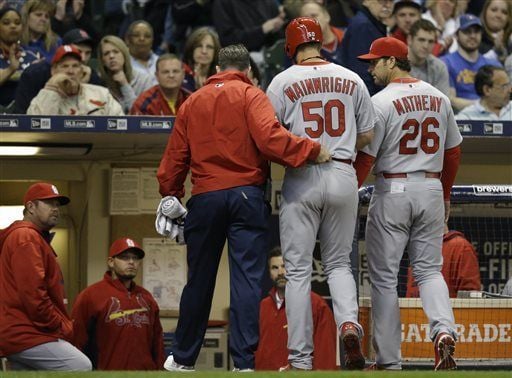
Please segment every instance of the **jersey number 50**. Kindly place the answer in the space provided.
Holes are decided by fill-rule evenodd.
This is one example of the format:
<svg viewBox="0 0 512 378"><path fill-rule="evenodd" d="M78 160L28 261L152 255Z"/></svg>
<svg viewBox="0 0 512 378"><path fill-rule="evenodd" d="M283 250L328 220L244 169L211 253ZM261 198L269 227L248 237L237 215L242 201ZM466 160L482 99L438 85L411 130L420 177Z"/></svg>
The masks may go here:
<svg viewBox="0 0 512 378"><path fill-rule="evenodd" d="M439 148L439 135L434 131L429 131L429 126L431 125L435 128L439 128L439 121L434 117L428 117L421 122L421 135L420 146L422 151L426 154L433 154L437 152ZM420 124L418 120L414 119L408 119L402 126L402 130L413 131L405 133L400 140L399 147L399 154L406 155L417 154L418 147L409 147L407 143L416 139L420 131Z"/></svg>
<svg viewBox="0 0 512 378"><path fill-rule="evenodd" d="M303 120L306 122L311 121L316 123L316 128L310 127L306 127L305 130L306 134L311 138L318 138L325 132L332 137L339 137L345 132L345 106L340 100L336 99L328 100L324 106L321 101L314 101L302 103ZM333 126L333 109L337 108L338 120L336 127ZM320 109L321 114L323 108L324 119L322 115L311 111L316 109Z"/></svg>

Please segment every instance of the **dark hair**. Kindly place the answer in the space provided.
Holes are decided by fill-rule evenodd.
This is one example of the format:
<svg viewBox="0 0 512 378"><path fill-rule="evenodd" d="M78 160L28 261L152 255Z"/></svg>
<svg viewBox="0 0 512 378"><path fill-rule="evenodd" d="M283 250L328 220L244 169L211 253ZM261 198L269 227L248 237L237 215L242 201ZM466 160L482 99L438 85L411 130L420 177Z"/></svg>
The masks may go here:
<svg viewBox="0 0 512 378"><path fill-rule="evenodd" d="M3 7L5 8L0 8L0 19L3 18L3 17L6 13L11 12L11 11L16 13L20 18L21 20L21 14L17 9L10 7Z"/></svg>
<svg viewBox="0 0 512 378"><path fill-rule="evenodd" d="M250 57L249 53L247 49L244 45L240 44L230 45L220 49L218 59L218 63L221 70L224 70L228 68L234 68L240 71L247 69L250 65Z"/></svg>
<svg viewBox="0 0 512 378"><path fill-rule="evenodd" d="M151 33L153 39L154 35L154 31L152 25L148 22L144 20L140 19L139 20L133 21L128 27L125 33L125 39L129 38L133 32L133 30L137 25L142 24L146 26L147 26Z"/></svg>
<svg viewBox="0 0 512 378"><path fill-rule="evenodd" d="M302 43L296 47L295 58L299 51L302 51L308 48L314 48L319 52L321 51L322 45L321 43L317 42L305 42L307 43Z"/></svg>
<svg viewBox="0 0 512 378"><path fill-rule="evenodd" d="M493 82L492 78L495 71L505 71L504 68L491 65L485 65L480 67L475 77L475 86L476 92L481 98L484 94L483 90L484 84L491 87L493 86Z"/></svg>
<svg viewBox="0 0 512 378"><path fill-rule="evenodd" d="M214 75L216 72L216 66L218 58L218 54L220 49L220 43L218 35L215 30L209 27L200 27L192 32L187 38L183 50L183 62L187 64L190 68L194 69L194 61L193 57L194 49L199 46L204 38L209 35L212 39L214 44L214 54L213 59L209 67L208 76Z"/></svg>
<svg viewBox="0 0 512 378"><path fill-rule="evenodd" d="M250 60L250 65L253 76L257 79L258 83L261 85L261 73L258 66L251 57Z"/></svg>
<svg viewBox="0 0 512 378"><path fill-rule="evenodd" d="M405 58L402 58L394 57L395 59L396 65L399 69L403 71L410 72L411 68L411 65L409 59ZM389 57L382 57L381 59L389 60L391 58Z"/></svg>
<svg viewBox="0 0 512 378"><path fill-rule="evenodd" d="M434 24L430 21L425 19L420 19L413 23L410 30L410 36L413 37L417 34L419 30L424 30L424 31L437 33L437 29Z"/></svg>
<svg viewBox="0 0 512 378"><path fill-rule="evenodd" d="M411 65L409 59L405 58L396 58L395 56L397 67L403 71L410 72L411 68Z"/></svg>
<svg viewBox="0 0 512 378"><path fill-rule="evenodd" d="M268 263L270 263L271 258L276 257L280 257L282 256L282 252L280 246L274 246L269 252L267 258Z"/></svg>

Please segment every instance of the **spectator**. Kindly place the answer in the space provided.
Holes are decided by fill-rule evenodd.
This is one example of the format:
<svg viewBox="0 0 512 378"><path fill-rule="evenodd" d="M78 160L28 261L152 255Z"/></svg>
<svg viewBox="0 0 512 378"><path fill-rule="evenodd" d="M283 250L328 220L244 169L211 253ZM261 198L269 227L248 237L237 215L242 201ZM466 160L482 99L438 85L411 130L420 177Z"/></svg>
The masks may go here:
<svg viewBox="0 0 512 378"><path fill-rule="evenodd" d="M57 0L55 3L55 14L51 21L53 30L59 35L62 36L71 30L76 29L83 29L91 36L95 43L99 42L100 35L94 25L93 19L90 16L85 9L85 0ZM62 44L67 44L64 40Z"/></svg>
<svg viewBox="0 0 512 378"><path fill-rule="evenodd" d="M252 371L254 367L254 352L258 343L258 320L261 285L265 270L265 255L268 211L262 187L269 173L268 157L284 164L298 166L310 159L320 163L330 160L330 153L314 141L295 137L279 124L269 100L261 90L253 86L247 76L249 68L249 51L242 45L224 47L219 53L219 73L208 79L207 84L190 96L180 109L157 173L161 197L174 196L181 199L184 195L184 182L190 167L192 168L192 198L187 202L188 212L184 226L184 234L187 245L188 279L181 296L180 311L172 352L164 364L165 369L173 371L193 371L206 331L220 258L227 238L230 264L230 328L229 343L235 371Z"/></svg>
<svg viewBox="0 0 512 378"><path fill-rule="evenodd" d="M413 24L407 37L409 50L408 56L411 64L411 76L429 83L435 87L448 97L449 94L449 77L446 65L439 59L432 54L432 51L436 40L437 30L431 22L425 19L420 19Z"/></svg>
<svg viewBox="0 0 512 378"><path fill-rule="evenodd" d="M440 44L439 49L435 50L434 55L439 56L447 52L450 48L454 40L454 35L457 29L457 24L456 17L457 19L456 8L457 0L426 0L425 6L427 10L422 16L422 18L426 19L433 23L439 31L438 40ZM454 49L449 51L456 51L456 46Z"/></svg>
<svg viewBox="0 0 512 378"><path fill-rule="evenodd" d="M421 19L421 4L419 0L399 0L395 2L393 10L393 14L396 24L390 36L400 40L407 44L408 42L408 37L411 28L413 24L417 21Z"/></svg>
<svg viewBox="0 0 512 378"><path fill-rule="evenodd" d="M216 73L215 69L217 62L220 45L219 39L215 31L208 27L202 27L191 33L187 39L184 47L183 60L185 64L185 71L184 88L192 92L202 87L208 77L212 76Z"/></svg>
<svg viewBox="0 0 512 378"><path fill-rule="evenodd" d="M191 93L182 88L184 73L183 63L173 54L164 54L156 61L156 77L158 84L143 92L137 99L131 109L130 114L135 115L176 115L178 110L181 105Z"/></svg>
<svg viewBox="0 0 512 378"><path fill-rule="evenodd" d="M505 63L505 68L510 79L512 82L512 54L510 54L506 60Z"/></svg>
<svg viewBox="0 0 512 378"><path fill-rule="evenodd" d="M142 248L132 239L124 237L114 241L110 248L107 262L109 270L105 273L102 280L88 287L79 294L74 304L72 311L75 344L90 358L94 367L98 370L162 370L164 359L163 332L159 317L159 308L151 293L134 282L145 254Z"/></svg>
<svg viewBox="0 0 512 378"><path fill-rule="evenodd" d="M22 74L20 78L15 97L15 113L20 114L25 114L32 100L45 85L51 76L51 62L44 59L29 66ZM72 29L63 36L63 43L67 45L73 45L80 51L82 58L82 65L83 75L81 79L81 83L88 83L96 85L104 85L96 70L89 65L93 48L94 48L92 40L85 30L79 29Z"/></svg>
<svg viewBox="0 0 512 378"><path fill-rule="evenodd" d="M153 39L153 28L149 23L143 20L138 20L130 24L127 30L125 40L129 50L132 68L143 72L150 76L154 75L156 68L156 63L159 56L152 51Z"/></svg>
<svg viewBox="0 0 512 378"><path fill-rule="evenodd" d="M13 8L7 7L0 9L0 105L2 107L11 107L14 99L21 72L38 59L37 55L31 51L25 49L18 44L22 32L21 17L18 11Z"/></svg>
<svg viewBox="0 0 512 378"><path fill-rule="evenodd" d="M501 293L503 295L512 297L512 277L510 277Z"/></svg>
<svg viewBox="0 0 512 378"><path fill-rule="evenodd" d="M484 5L482 12L481 19L483 27L482 39L479 50L486 58L494 59L504 63L509 53L512 52L512 41L511 37L512 31L512 2L508 0L487 0Z"/></svg>
<svg viewBox="0 0 512 378"><path fill-rule="evenodd" d="M156 84L156 79L153 74L150 76L142 72L132 68L128 47L120 38L110 35L106 35L100 42L98 50L98 59L100 62L99 69L101 76L111 93L121 104L124 112L128 113L136 98L144 91Z"/></svg>
<svg viewBox="0 0 512 378"><path fill-rule="evenodd" d="M80 80L83 76L82 61L80 51L75 47L71 45L63 45L58 48L52 61L51 73L52 75L44 87L32 101L27 111L28 115L108 115L115 116L124 114L120 105L112 96L105 87L81 83Z"/></svg>
<svg viewBox="0 0 512 378"><path fill-rule="evenodd" d="M462 290L475 291L481 290L481 285L480 272L477 254L471 243L465 237L461 232L455 231L449 231L447 224L445 224L444 231L442 251L443 263L441 271L448 288L450 298L456 298L458 291ZM411 267L408 268L407 289L406 297L419 297L419 288L414 280Z"/></svg>
<svg viewBox="0 0 512 378"><path fill-rule="evenodd" d="M363 0L362 7L352 19L344 35L341 47L341 65L357 73L364 81L371 95L376 93L382 88L375 84L373 79L368 70L368 64L357 59L357 56L366 53L374 40L386 36L387 32L386 25L382 22L391 16L393 7L393 0Z"/></svg>
<svg viewBox="0 0 512 378"><path fill-rule="evenodd" d="M212 8L212 13L214 25L219 35L220 41L222 46L240 43L244 44L250 52L260 51L265 46L270 46L275 43L278 39L283 38L283 27L285 23L285 18L284 9L278 6L276 0L261 0L257 1L247 0L214 0ZM259 64L258 59L252 54L253 59Z"/></svg>
<svg viewBox="0 0 512 378"><path fill-rule="evenodd" d="M458 48L456 52L446 55L441 58L448 68L450 83L450 98L453 108L458 111L462 110L465 107L473 104L478 98L474 85L474 80L476 73L480 67L487 64L501 66L500 62L483 57L478 50L482 36L482 25L479 18L470 14L465 14L459 17L459 27L456 33L456 37L458 42Z"/></svg>
<svg viewBox="0 0 512 378"><path fill-rule="evenodd" d="M62 272L57 261L57 255L50 244L54 234L49 231L58 224L60 216L60 207L70 202L69 198L60 194L54 185L41 182L31 185L24 196L23 220L14 222L7 228L0 231L0 335L0 355L8 357L10 370L40 370L85 371L91 370L91 363L87 357L70 343L73 336L73 324L67 313Z"/></svg>
<svg viewBox="0 0 512 378"><path fill-rule="evenodd" d="M465 108L457 114L456 119L460 120L464 119L471 120L497 120L512 121L512 102L510 98L512 86L511 81L506 72L503 68L489 65L481 66L475 77L475 89L480 98L476 103Z"/></svg>
<svg viewBox="0 0 512 378"><path fill-rule="evenodd" d="M24 47L32 51L48 61L51 61L56 50L62 43L60 37L52 30L50 20L55 11L55 6L51 0L27 0L23 6L21 11L23 28L22 31L21 42Z"/></svg>
<svg viewBox="0 0 512 378"><path fill-rule="evenodd" d="M300 16L315 18L319 23L321 27L323 36L323 42L321 51L321 55L327 60L333 63L340 64L341 66L341 45L344 33L343 30L330 25L330 16L325 7L317 2L305 2L301 9Z"/></svg>
<svg viewBox="0 0 512 378"><path fill-rule="evenodd" d="M255 356L255 364L256 370L277 370L288 363L287 332L287 322L285 304L286 272L281 249L277 247L270 251L268 259L268 267L273 286L268 296L260 302L260 339ZM313 337L315 356L313 360L313 370L336 370L336 345L337 329L333 313L324 299L316 293L311 292L311 299L313 323Z"/></svg>

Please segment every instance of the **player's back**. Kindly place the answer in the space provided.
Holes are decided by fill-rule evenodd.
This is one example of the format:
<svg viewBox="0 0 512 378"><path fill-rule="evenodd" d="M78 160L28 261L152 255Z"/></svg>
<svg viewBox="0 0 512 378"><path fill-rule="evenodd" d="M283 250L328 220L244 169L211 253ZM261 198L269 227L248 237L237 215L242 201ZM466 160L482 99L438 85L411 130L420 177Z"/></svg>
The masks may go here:
<svg viewBox="0 0 512 378"><path fill-rule="evenodd" d="M428 83L412 78L404 78L392 82L383 90L372 97L377 119L376 123L374 140L365 151L377 157L374 169L375 175L382 172L395 173L404 173L421 171L430 172L438 172L442 171L444 150L459 145L461 138L454 117L449 99L441 92Z"/></svg>
<svg viewBox="0 0 512 378"><path fill-rule="evenodd" d="M273 105L279 121L293 133L298 136L305 137L315 140L327 147L335 157L343 159L350 159L354 157L357 134L370 130L373 126L374 120L374 114L368 91L361 78L353 72L336 64L327 63L320 63L295 65L282 72L275 77L267 89L267 94Z"/></svg>

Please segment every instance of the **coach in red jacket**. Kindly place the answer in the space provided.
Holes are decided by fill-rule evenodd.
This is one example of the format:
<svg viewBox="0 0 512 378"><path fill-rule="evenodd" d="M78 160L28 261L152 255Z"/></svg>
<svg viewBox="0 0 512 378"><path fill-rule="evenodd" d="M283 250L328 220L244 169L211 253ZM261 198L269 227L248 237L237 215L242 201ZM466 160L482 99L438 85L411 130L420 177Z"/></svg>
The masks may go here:
<svg viewBox="0 0 512 378"><path fill-rule="evenodd" d="M73 325L66 311L63 277L57 261L57 256L50 243L54 235L49 231L58 224L60 215L59 206L69 203L69 198L61 195L53 184L46 183L36 183L29 188L24 197L23 221L14 221L8 228L0 231L0 355L7 356L11 370L43 370L84 371L91 370L91 363L87 357L70 343L72 339Z"/></svg>
<svg viewBox="0 0 512 378"><path fill-rule="evenodd" d="M455 231L449 231L447 225L445 224L442 249L443 263L441 272L446 282L449 291L449 295L452 299L457 297L457 292L461 290L474 291L481 291L481 282L478 258L475 250L472 245L464 236L461 232ZM410 267L408 271L407 290L406 297L419 297L419 289L412 275L412 270Z"/></svg>
<svg viewBox="0 0 512 378"><path fill-rule="evenodd" d="M270 251L268 261L269 273L273 286L268 296L260 302L260 339L255 358L256 370L266 370L277 371L288 364L289 351L287 347L288 332L285 303L286 272L280 247L276 247ZM311 299L313 322L313 339L314 347L313 370L337 370L336 359L336 340L338 332L333 313L324 299L319 295L311 291Z"/></svg>
<svg viewBox="0 0 512 378"><path fill-rule="evenodd" d="M218 73L210 77L204 86L190 96L181 107L157 173L161 195L181 198L184 194L184 182L191 168L192 196L187 204L188 212L184 227L184 234L187 245L188 280L181 297L179 316L172 353L163 366L169 370L192 370L202 345L210 311L218 268L224 244L228 240L230 267L230 351L237 371L254 370L254 352L258 343L258 319L261 284L265 273L268 209L265 203L263 187L269 172L268 158L290 166L299 166L309 161L324 162L330 160L330 153L314 141L294 136L279 124L270 101L261 90L253 86L247 75L250 69L249 54L244 45L231 45L220 50Z"/></svg>

